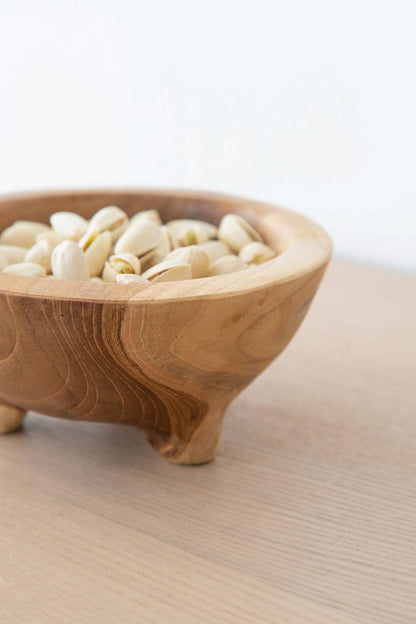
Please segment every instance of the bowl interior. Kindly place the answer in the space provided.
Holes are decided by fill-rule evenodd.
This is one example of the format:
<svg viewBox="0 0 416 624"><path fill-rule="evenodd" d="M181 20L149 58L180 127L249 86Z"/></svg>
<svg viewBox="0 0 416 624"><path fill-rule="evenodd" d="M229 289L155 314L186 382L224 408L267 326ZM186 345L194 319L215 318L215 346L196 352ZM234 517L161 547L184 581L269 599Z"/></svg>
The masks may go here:
<svg viewBox="0 0 416 624"><path fill-rule="evenodd" d="M0 197L0 231L17 220L34 220L48 223L50 215L57 211L74 211L89 219L102 206L114 204L126 211L129 217L141 210L155 209L159 211L164 222L179 218L189 218L205 220L217 225L224 215L231 212L241 215L259 231L267 244L277 252L277 257L263 264L235 274L177 282L165 282L143 289L135 285L104 284L85 282L61 282L39 278L28 278L5 275L0 276L0 291L21 292L37 296L78 299L93 299L100 298L121 300L152 299L166 299L201 296L223 296L230 293L242 292L286 280L312 270L327 262L331 252L331 241L325 232L313 222L296 213L263 203L221 195L197 192L137 190L99 190L33 193Z"/></svg>

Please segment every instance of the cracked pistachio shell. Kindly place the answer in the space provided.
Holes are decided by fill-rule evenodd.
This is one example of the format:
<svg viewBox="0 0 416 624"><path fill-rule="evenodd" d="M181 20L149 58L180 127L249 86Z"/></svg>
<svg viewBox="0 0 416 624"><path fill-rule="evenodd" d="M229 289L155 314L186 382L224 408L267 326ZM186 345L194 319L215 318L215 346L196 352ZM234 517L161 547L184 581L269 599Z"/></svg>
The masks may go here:
<svg viewBox="0 0 416 624"><path fill-rule="evenodd" d="M46 225L41 223L30 221L16 221L14 224L6 228L0 235L0 244L23 247L27 249L35 244L37 235L42 232L49 231L49 227Z"/></svg>
<svg viewBox="0 0 416 624"><path fill-rule="evenodd" d="M147 210L136 213L130 220L130 225L136 224L143 220L153 221L157 225L162 225L162 221L160 215L158 211L153 209L154 210Z"/></svg>
<svg viewBox="0 0 416 624"><path fill-rule="evenodd" d="M220 240L228 244L232 251L238 253L244 246L253 241L263 242L260 236L256 231L247 221L238 215L232 214L227 214L221 221L219 228L219 236Z"/></svg>
<svg viewBox="0 0 416 624"><path fill-rule="evenodd" d="M2 273L22 276L33 277L45 277L47 273L44 267L36 263L32 262L22 262L16 264L10 265L3 269Z"/></svg>
<svg viewBox="0 0 416 624"><path fill-rule="evenodd" d="M44 240L48 242L52 249L55 247L64 240L61 236L54 231L52 230L47 230L49 231L39 233L36 238L36 242L39 242Z"/></svg>
<svg viewBox="0 0 416 624"><path fill-rule="evenodd" d="M85 281L89 279L89 273L87 260L79 245L73 241L67 240L55 247L52 253L51 263L53 275L59 279L66 280Z"/></svg>
<svg viewBox="0 0 416 624"><path fill-rule="evenodd" d="M102 274L102 278L104 282L116 282L117 273L108 261L106 262L105 263L104 268Z"/></svg>
<svg viewBox="0 0 416 624"><path fill-rule="evenodd" d="M145 254L140 258L142 270L146 270L152 266L162 261L172 249L172 245L169 232L167 227L164 225L159 228L161 233L161 241L159 245L154 249L150 251Z"/></svg>
<svg viewBox="0 0 416 624"><path fill-rule="evenodd" d="M139 283L143 285L148 285L151 283L147 279L140 275L134 274L117 274L116 278L116 282L122 284Z"/></svg>
<svg viewBox="0 0 416 624"><path fill-rule="evenodd" d="M51 215L50 219L50 223L55 233L63 239L77 241L85 234L89 223L81 216L73 212L61 211L62 212L57 212Z"/></svg>
<svg viewBox="0 0 416 624"><path fill-rule="evenodd" d="M161 228L151 221L142 220L127 229L117 242L115 246L115 253L118 254L128 252L140 257L150 251L155 249L162 241L162 237Z"/></svg>
<svg viewBox="0 0 416 624"><path fill-rule="evenodd" d="M135 274L139 275L141 271L141 263L139 259L134 255L130 253L126 252L125 253L117 254L112 255L109 260L109 263L114 270L118 274Z"/></svg>
<svg viewBox="0 0 416 624"><path fill-rule="evenodd" d="M198 246L194 245L178 248L168 254L165 259L167 261L175 261L184 262L190 264L192 269L192 277L195 278L205 277L207 275L209 264L210 264L208 256L205 251Z"/></svg>
<svg viewBox="0 0 416 624"><path fill-rule="evenodd" d="M117 206L108 206L99 210L91 219L88 226L87 231L88 235L95 236L104 231L109 231L111 234L113 244L121 236L126 229L128 222L127 214Z"/></svg>
<svg viewBox="0 0 416 624"><path fill-rule="evenodd" d="M6 256L4 255L0 252L0 271L7 267L8 266L8 262Z"/></svg>
<svg viewBox="0 0 416 624"><path fill-rule="evenodd" d="M239 256L242 261L247 264L260 264L269 260L275 257L275 252L271 248L264 244L256 241L249 243L242 248L239 253Z"/></svg>
<svg viewBox="0 0 416 624"><path fill-rule="evenodd" d="M147 270L142 276L154 283L168 281L176 281L190 279L192 278L192 268L188 263L171 261L163 261Z"/></svg>
<svg viewBox="0 0 416 624"><path fill-rule="evenodd" d="M185 246L195 244L200 244L209 240L217 237L217 230L216 226L204 221L189 219L178 219L170 221L166 225L170 234L174 248L181 246Z"/></svg>
<svg viewBox="0 0 416 624"><path fill-rule="evenodd" d="M105 263L111 251L112 241L111 233L107 231L98 234L95 238L94 237L86 248L84 253L87 261L89 273L90 277L97 277L102 273ZM83 247L81 241L80 240L79 245L82 250Z"/></svg>
<svg viewBox="0 0 416 624"><path fill-rule="evenodd" d="M42 240L35 243L26 253L24 258L24 262L31 262L36 263L44 267L47 273L51 273L51 257L53 249L46 240Z"/></svg>
<svg viewBox="0 0 416 624"><path fill-rule="evenodd" d="M219 258L226 255L230 255L231 251L229 247L224 242L215 240L211 240L206 242L199 245L199 248L203 250L207 255L209 259L210 265L214 262Z"/></svg>
<svg viewBox="0 0 416 624"><path fill-rule="evenodd" d="M248 267L240 260L240 258L234 255L226 255L228 256L223 256L216 260L210 267L208 272L208 276L216 276L236 272Z"/></svg>
<svg viewBox="0 0 416 624"><path fill-rule="evenodd" d="M18 246L10 245L6 245L0 244L0 252L6 259L8 264L13 264L23 262L25 256L27 252L27 248Z"/></svg>

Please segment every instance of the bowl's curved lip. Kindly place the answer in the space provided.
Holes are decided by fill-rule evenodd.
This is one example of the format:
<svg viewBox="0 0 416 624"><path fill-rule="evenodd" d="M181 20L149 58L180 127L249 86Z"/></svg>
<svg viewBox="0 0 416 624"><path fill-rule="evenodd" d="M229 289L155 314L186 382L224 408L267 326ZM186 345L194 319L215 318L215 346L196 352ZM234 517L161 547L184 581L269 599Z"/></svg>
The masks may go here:
<svg viewBox="0 0 416 624"><path fill-rule="evenodd" d="M151 194L162 198L168 196L199 200L225 201L234 205L237 213L242 207L261 212L258 229L265 231L270 224L280 225L290 234L291 242L289 248L270 261L240 272L219 276L180 281L159 283L144 287L137 284L120 284L47 280L43 278L20 277L4 274L0 278L0 293L12 296L19 295L38 298L61 300L115 302L119 303L138 302L156 302L202 298L220 298L232 295L238 295L289 281L311 272L326 265L332 253L332 241L326 232L314 222L299 213L270 204L224 194L201 191L186 191L180 190L136 188L102 188L98 189L74 189L62 191L33 192L4 195L0 197L0 209L2 204L31 198L36 199L80 195L81 196L113 193L118 195Z"/></svg>

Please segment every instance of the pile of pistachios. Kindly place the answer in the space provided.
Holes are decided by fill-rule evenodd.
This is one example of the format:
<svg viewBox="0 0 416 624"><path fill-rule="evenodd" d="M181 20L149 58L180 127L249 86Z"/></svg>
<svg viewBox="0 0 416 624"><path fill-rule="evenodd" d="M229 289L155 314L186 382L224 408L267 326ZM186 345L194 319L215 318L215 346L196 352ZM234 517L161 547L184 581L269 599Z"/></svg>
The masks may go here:
<svg viewBox="0 0 416 624"><path fill-rule="evenodd" d="M134 282L146 284L157 282L181 280L213 276L236 272L272 259L276 254L262 239L258 232L243 218L235 214L228 214L223 217L218 228L211 223L192 219L176 219L163 224L158 210L141 211L130 218L117 206L107 206L99 210L89 221L74 212L55 212L50 218L50 226L32 221L17 221L0 233L0 273L34 277L46 277L64 280L117 282L122 284Z"/></svg>

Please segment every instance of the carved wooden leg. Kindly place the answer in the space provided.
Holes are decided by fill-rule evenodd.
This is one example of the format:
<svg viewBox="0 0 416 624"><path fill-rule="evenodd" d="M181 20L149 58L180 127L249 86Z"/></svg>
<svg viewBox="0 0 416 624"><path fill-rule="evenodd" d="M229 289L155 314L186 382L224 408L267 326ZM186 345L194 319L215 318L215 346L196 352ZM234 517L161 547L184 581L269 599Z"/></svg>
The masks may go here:
<svg viewBox="0 0 416 624"><path fill-rule="evenodd" d="M0 434L4 434L11 433L19 429L25 416L26 412L19 408L6 404L0 404Z"/></svg>
<svg viewBox="0 0 416 624"><path fill-rule="evenodd" d="M147 438L152 445L164 457L171 462L179 464L202 464L211 461L215 456L221 435L224 413L227 406L221 406L211 407L200 424L195 430L189 440L181 440L179 436L174 432L164 435L157 432L147 432Z"/></svg>

